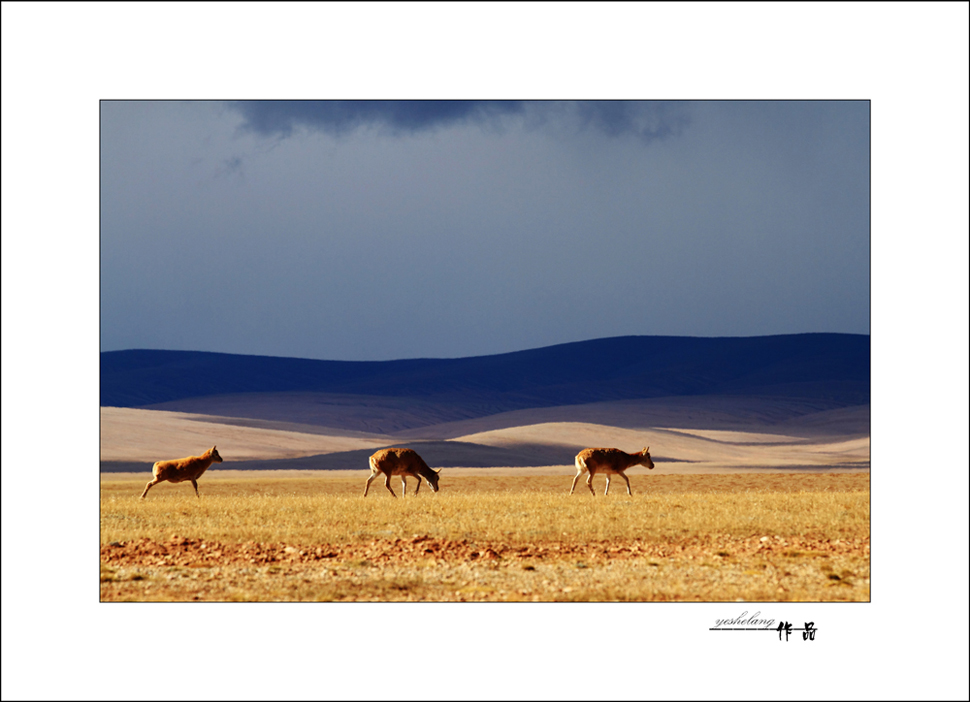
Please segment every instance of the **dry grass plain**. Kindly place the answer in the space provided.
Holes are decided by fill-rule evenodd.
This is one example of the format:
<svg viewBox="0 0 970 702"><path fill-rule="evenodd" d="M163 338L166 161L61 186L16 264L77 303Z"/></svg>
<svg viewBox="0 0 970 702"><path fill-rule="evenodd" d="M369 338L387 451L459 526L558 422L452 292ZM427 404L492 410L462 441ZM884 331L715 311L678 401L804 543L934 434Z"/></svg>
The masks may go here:
<svg viewBox="0 0 970 702"><path fill-rule="evenodd" d="M315 472L210 470L200 481L201 500L187 484L158 484L144 501L138 499L149 474L104 474L101 479L101 600L110 601L869 601L869 471L669 473L659 470L631 469L632 497L615 481L604 499L602 476L594 480L595 499L580 481L574 496L567 495L573 472L569 468L444 470L438 495L423 487L419 496L400 497L400 481L392 482L399 498L393 500L378 480L367 499L361 498L366 471Z"/></svg>
<svg viewBox="0 0 970 702"><path fill-rule="evenodd" d="M869 597L869 463L868 408L819 411L744 397L681 405L670 399L659 404L622 402L517 411L426 427L399 436L280 421L241 421L219 416L203 402L198 413L112 408L101 408L101 460L145 462L145 472L101 474L101 598L107 601L739 601L867 601ZM442 468L441 492L394 500L377 480L366 500L361 496L368 471L231 470L233 461L287 459L408 444L408 438L461 441L472 450L547 446L567 455L587 446L614 446L631 452L650 444L657 469L631 468L632 498L616 480L608 497L603 498L604 477L594 480L598 495L591 498L581 478L574 496L567 495L575 470L563 465L499 468ZM159 484L140 502L152 461L199 453L216 444L226 462L202 476L198 500L188 484ZM396 425L393 416L374 423L375 428ZM325 405L303 407L294 417Z"/></svg>

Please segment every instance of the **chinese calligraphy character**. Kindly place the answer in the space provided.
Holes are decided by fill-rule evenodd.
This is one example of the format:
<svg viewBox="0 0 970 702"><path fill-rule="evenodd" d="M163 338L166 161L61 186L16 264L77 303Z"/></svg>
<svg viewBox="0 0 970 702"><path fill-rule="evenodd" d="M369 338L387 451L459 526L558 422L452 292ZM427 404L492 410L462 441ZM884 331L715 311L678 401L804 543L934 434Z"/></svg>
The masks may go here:
<svg viewBox="0 0 970 702"><path fill-rule="evenodd" d="M779 640L781 640L782 631L785 633L785 641L787 641L792 629L791 623L787 622L780 622L777 629L779 632Z"/></svg>
<svg viewBox="0 0 970 702"><path fill-rule="evenodd" d="M814 626L814 622L807 622L804 629L803 634L803 640L810 640L814 641L816 630Z"/></svg>

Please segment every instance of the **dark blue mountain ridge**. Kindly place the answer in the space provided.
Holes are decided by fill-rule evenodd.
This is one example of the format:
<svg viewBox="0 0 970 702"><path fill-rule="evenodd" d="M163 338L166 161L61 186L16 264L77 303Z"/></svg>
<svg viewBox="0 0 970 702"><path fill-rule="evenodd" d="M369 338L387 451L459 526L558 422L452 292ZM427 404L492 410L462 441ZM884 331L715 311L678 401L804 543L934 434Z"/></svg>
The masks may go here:
<svg viewBox="0 0 970 702"><path fill-rule="evenodd" d="M452 359L415 359L384 361L334 361L190 351L136 350L101 352L101 406L136 407L190 398L245 393L317 392L341 394L462 400L498 400L507 407L539 407L624 399L701 395L760 395L786 397L818 397L843 406L869 403L870 388L870 337L865 335L815 333L752 337L629 336L589 340L502 354Z"/></svg>

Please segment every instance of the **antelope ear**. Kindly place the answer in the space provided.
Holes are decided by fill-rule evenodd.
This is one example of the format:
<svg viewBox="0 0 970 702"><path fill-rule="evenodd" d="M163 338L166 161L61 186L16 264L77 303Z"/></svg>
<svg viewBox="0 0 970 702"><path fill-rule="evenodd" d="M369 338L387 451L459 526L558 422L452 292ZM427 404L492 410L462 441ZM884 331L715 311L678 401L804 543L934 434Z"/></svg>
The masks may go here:
<svg viewBox="0 0 970 702"><path fill-rule="evenodd" d="M440 474L441 470L442 469L439 469L435 471L436 474Z"/></svg>

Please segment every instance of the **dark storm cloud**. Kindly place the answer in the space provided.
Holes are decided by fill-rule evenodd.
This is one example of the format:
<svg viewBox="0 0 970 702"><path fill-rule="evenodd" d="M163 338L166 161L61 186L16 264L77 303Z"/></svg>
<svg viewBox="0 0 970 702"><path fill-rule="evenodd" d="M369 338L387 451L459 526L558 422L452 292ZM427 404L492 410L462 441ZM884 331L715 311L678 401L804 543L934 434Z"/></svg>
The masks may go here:
<svg viewBox="0 0 970 702"><path fill-rule="evenodd" d="M386 128L395 133L415 133L468 121L480 122L498 119L505 115L521 113L524 109L521 101L363 101L246 101L232 104L244 116L244 128L266 136L289 136L295 128L303 127L332 134L341 134L365 126L377 126Z"/></svg>
<svg viewBox="0 0 970 702"><path fill-rule="evenodd" d="M646 141L679 135L690 122L683 105L679 106L661 102L602 101L576 103L576 111L582 126L595 128L609 136L632 134Z"/></svg>
<svg viewBox="0 0 970 702"><path fill-rule="evenodd" d="M404 101L243 101L230 104L244 117L243 128L264 136L289 137L299 127L335 135L351 132L361 127L379 127L395 134L411 134L468 122L496 126L509 117L527 117L529 126L538 127L559 123L576 132L593 129L611 137L631 134L646 142L679 134L690 123L684 104L633 101L546 102L506 101L457 101L408 100Z"/></svg>

